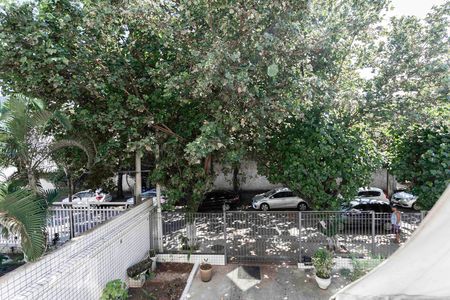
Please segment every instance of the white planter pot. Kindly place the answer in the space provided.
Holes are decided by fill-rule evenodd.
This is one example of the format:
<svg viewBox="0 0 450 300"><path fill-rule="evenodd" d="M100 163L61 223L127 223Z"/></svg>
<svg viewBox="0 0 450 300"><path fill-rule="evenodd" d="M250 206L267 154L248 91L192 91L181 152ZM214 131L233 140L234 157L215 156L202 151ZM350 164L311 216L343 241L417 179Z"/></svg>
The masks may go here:
<svg viewBox="0 0 450 300"><path fill-rule="evenodd" d="M151 271L154 272L155 272L157 264L156 259L156 257L150 257L151 261L152 259Z"/></svg>
<svg viewBox="0 0 450 300"><path fill-rule="evenodd" d="M321 278L316 275L315 278L318 285L321 289L327 289L328 287L331 283L331 277L326 279L322 278Z"/></svg>
<svg viewBox="0 0 450 300"><path fill-rule="evenodd" d="M142 273L136 279L128 277L128 286L131 288L139 288L143 287L143 286L145 282L145 275L146 274Z"/></svg>

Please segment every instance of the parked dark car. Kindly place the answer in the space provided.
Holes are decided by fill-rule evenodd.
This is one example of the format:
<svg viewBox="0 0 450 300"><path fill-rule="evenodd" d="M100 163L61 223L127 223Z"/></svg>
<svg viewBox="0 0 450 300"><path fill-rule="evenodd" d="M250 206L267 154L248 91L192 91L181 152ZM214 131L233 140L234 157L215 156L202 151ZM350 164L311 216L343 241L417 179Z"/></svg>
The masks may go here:
<svg viewBox="0 0 450 300"><path fill-rule="evenodd" d="M390 205L382 201L368 201L362 203L352 202L351 206L345 207L342 211L342 218L343 224L347 227L358 228L366 230L370 230L372 226L372 218L373 217L375 225L377 228L381 228L385 230L390 230L390 214L392 211ZM375 212L373 216L371 212Z"/></svg>
<svg viewBox="0 0 450 300"><path fill-rule="evenodd" d="M236 207L239 203L240 198L238 194L234 192L230 191L212 191L205 193L203 200L200 205L198 210L201 211L222 210L225 204L225 211Z"/></svg>

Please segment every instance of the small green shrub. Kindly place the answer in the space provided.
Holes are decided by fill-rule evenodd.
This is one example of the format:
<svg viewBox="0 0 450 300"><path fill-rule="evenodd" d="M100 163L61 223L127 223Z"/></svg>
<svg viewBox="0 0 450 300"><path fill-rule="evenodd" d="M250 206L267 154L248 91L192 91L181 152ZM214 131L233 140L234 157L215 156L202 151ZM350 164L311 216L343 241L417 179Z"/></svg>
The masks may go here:
<svg viewBox="0 0 450 300"><path fill-rule="evenodd" d="M353 272L351 273L350 278L353 282L369 272L384 260L381 258L374 258L362 260L352 257Z"/></svg>
<svg viewBox="0 0 450 300"><path fill-rule="evenodd" d="M101 300L126 300L128 297L128 292L127 287L125 283L119 279L117 279L107 283L106 286L103 291L101 298Z"/></svg>
<svg viewBox="0 0 450 300"><path fill-rule="evenodd" d="M346 278L350 278L352 271L350 269L346 268L341 268L339 271L340 275Z"/></svg>
<svg viewBox="0 0 450 300"><path fill-rule="evenodd" d="M314 266L316 271L316 275L321 278L330 278L334 262L333 261L333 255L330 251L320 248L322 249L317 250L314 255L312 259L313 266Z"/></svg>

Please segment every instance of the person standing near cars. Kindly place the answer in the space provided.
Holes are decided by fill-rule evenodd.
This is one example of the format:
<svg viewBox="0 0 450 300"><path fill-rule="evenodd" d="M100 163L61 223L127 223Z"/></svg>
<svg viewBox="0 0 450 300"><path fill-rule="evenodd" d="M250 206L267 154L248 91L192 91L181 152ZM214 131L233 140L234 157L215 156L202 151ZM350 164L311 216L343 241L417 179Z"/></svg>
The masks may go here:
<svg viewBox="0 0 450 300"><path fill-rule="evenodd" d="M392 206L391 223L393 233L396 235L395 241L399 244L400 242L400 234L401 218L401 214L395 206Z"/></svg>

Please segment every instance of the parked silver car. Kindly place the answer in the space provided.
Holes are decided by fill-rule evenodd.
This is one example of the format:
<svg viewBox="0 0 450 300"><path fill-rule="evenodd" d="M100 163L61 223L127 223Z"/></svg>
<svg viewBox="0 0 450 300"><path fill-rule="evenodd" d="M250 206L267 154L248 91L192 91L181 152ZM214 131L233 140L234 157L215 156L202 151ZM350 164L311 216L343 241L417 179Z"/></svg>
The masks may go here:
<svg viewBox="0 0 450 300"><path fill-rule="evenodd" d="M304 200L295 195L290 189L286 188L276 188L265 193L254 196L252 200L252 206L254 209L266 211L272 209L297 209L301 211L304 211L308 209L308 203Z"/></svg>
<svg viewBox="0 0 450 300"><path fill-rule="evenodd" d="M397 191L392 195L391 200L391 204L394 205L410 208L412 208L416 210L420 210L420 208L417 202L418 197L412 194L405 191Z"/></svg>

